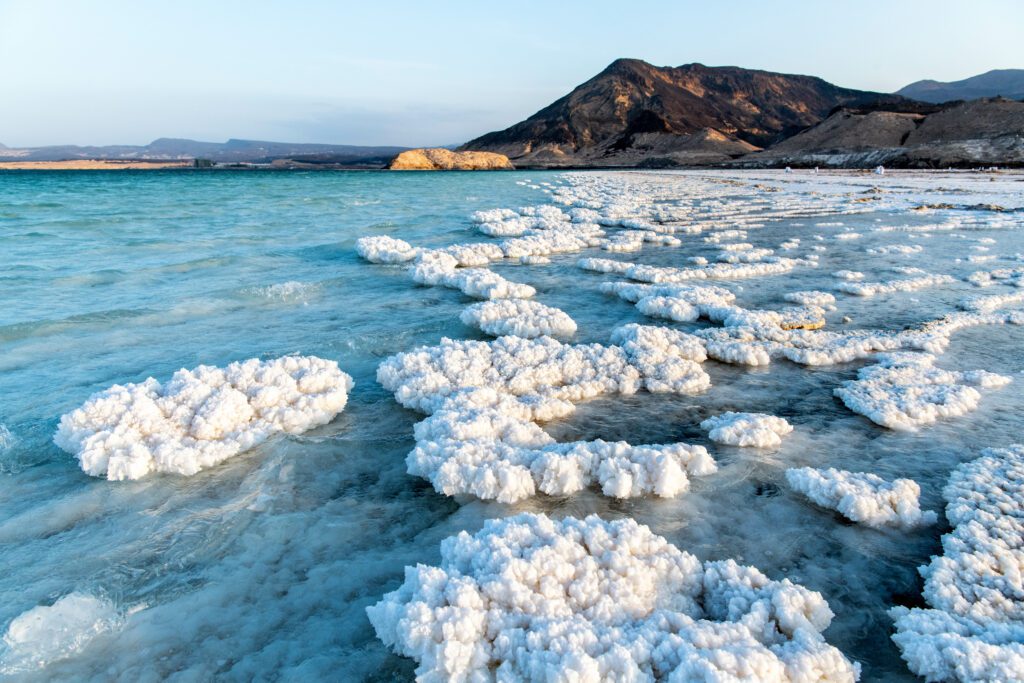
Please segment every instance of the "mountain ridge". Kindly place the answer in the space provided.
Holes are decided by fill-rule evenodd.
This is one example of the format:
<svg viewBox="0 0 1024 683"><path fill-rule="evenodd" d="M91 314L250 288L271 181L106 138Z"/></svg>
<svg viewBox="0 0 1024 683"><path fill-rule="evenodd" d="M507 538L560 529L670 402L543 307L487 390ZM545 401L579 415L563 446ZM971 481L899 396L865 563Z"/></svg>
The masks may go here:
<svg viewBox="0 0 1024 683"><path fill-rule="evenodd" d="M970 100L995 97L999 96L1016 100L1024 99L1024 69L997 69L956 81L944 82L933 80L920 80L903 87L896 93L907 97L927 102L938 103L960 100Z"/></svg>

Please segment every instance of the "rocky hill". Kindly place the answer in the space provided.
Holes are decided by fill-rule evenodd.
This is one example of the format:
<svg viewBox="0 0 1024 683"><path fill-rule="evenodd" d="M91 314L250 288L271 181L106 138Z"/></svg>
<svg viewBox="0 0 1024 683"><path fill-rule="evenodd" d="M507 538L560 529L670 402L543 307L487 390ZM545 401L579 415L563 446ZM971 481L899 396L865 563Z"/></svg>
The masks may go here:
<svg viewBox="0 0 1024 683"><path fill-rule="evenodd" d="M951 82L942 82L931 80L918 81L898 90L897 94L916 100L937 103L959 100L970 100L982 98L1001 97L1017 100L1024 99L1024 69L994 70L962 80Z"/></svg>
<svg viewBox="0 0 1024 683"><path fill-rule="evenodd" d="M1000 98L991 98L957 103L922 113L842 109L835 112L822 122L761 152L746 156L734 163L744 166L800 165L805 166L867 167L880 164L892 166L928 168L1024 165L1024 103Z"/></svg>
<svg viewBox="0 0 1024 683"><path fill-rule="evenodd" d="M722 162L762 148L818 123L838 106L887 106L894 109L911 103L899 96L840 88L817 77L783 74L732 67L710 67L699 64L660 68L636 59L618 59L593 78L529 118L502 131L490 133L469 142L461 149L484 150L505 154L518 166L592 166L675 165Z"/></svg>
<svg viewBox="0 0 1024 683"><path fill-rule="evenodd" d="M396 156L386 167L390 170L513 170L514 167L505 155L490 152L468 151L455 152L442 148L424 148L404 151Z"/></svg>

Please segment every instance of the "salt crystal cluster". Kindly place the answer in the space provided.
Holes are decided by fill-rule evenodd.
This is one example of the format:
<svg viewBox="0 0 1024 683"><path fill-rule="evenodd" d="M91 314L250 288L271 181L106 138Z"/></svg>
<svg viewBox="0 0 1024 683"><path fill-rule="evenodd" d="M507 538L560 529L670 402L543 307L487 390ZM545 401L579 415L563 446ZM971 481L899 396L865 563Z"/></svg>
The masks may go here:
<svg viewBox="0 0 1024 683"><path fill-rule="evenodd" d="M476 327L488 334L495 336L511 335L531 338L545 335L562 338L572 337L578 328L574 320L563 311L531 300L512 299L506 300L486 301L471 305L463 311L460 317L463 323Z"/></svg>
<svg viewBox="0 0 1024 683"><path fill-rule="evenodd" d="M1024 444L1005 448L984 450L980 458L955 468L943 493L947 503L946 516L954 530L942 538L943 554L919 569L925 581L923 594L929 608L892 608L897 633L892 636L912 672L930 681L1024 681L1024 487Z"/></svg>
<svg viewBox="0 0 1024 683"><path fill-rule="evenodd" d="M417 681L453 681L671 681L856 682L860 668L822 638L834 614L820 594L785 580L773 582L758 570L729 560L703 563L632 520L604 521L595 516L554 521L543 515L525 514L487 522L475 536L463 532L442 542L440 566L407 567L403 585L366 610L378 637L397 653L417 660Z"/></svg>
<svg viewBox="0 0 1024 683"><path fill-rule="evenodd" d="M450 495L468 494L509 503L540 493L565 496L597 483L608 496L633 497L651 493L669 498L689 489L689 476L714 473L716 466L704 447L682 444L632 445L625 442L588 441L557 443L537 423L571 415L573 403L607 393L633 394L641 388L690 394L707 389L711 382L698 363L705 358L701 343L679 331L633 325L616 331L612 338L622 346L566 345L546 336L534 339L506 336L492 342L443 340L439 346L425 347L389 358L378 367L378 380L403 405L430 415L415 427L417 445L407 458L408 472L430 480L437 491Z"/></svg>
<svg viewBox="0 0 1024 683"><path fill-rule="evenodd" d="M709 431L709 437L712 441L733 446L767 448L777 447L781 445L781 438L793 431L793 427L783 418L759 413L726 412L701 421L701 428Z"/></svg>
<svg viewBox="0 0 1024 683"><path fill-rule="evenodd" d="M224 368L200 366L192 370L179 369L165 385L151 377L140 383L114 386L91 396L82 407L62 416L54 441L59 447L76 455L84 472L113 480L138 479L155 471L191 475L256 446L278 433L297 434L331 421L345 407L353 379L339 369L336 362L313 357L289 356L267 361L255 359L230 364Z"/></svg>
<svg viewBox="0 0 1024 683"><path fill-rule="evenodd" d="M914 431L919 426L930 424L940 419L960 416L976 409L982 396L975 387L1000 387L1012 382L1010 377L978 370L967 372L949 371L934 367L935 358L932 354L903 352L876 355L878 363L859 370L857 379L848 381L834 391L848 408L867 417L878 424L896 430Z"/></svg>
<svg viewBox="0 0 1024 683"><path fill-rule="evenodd" d="M934 512L920 510L920 486L912 479L897 479L890 482L872 473L857 473L833 468L819 469L805 467L786 470L786 480L792 488L820 506L837 511L851 521L875 528L892 527L906 530L935 523L937 517Z"/></svg>

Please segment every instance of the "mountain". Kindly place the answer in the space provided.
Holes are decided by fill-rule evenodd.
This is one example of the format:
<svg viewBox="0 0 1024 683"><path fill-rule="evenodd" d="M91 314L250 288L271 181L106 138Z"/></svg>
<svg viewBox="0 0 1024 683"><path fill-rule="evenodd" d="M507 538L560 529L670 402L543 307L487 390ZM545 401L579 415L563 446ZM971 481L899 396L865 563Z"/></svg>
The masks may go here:
<svg viewBox="0 0 1024 683"><path fill-rule="evenodd" d="M465 144L461 149L504 153L518 166L626 166L644 164L716 163L754 151L820 122L837 106L887 106L895 109L912 103L900 96L841 88L816 77L784 74L733 67L709 67L698 63L674 67L657 67L638 59L618 59L596 76L527 119L502 131L489 133Z"/></svg>
<svg viewBox="0 0 1024 683"><path fill-rule="evenodd" d="M287 159L314 164L364 165L383 166L393 157L408 148L391 146L365 146L292 143L231 139L224 143L203 142L185 139L161 138L146 145L77 146L71 145L15 149L0 146L0 160L13 159L20 161L59 161L75 159L170 160L203 158L222 163L239 163L248 162L269 163L276 160Z"/></svg>
<svg viewBox="0 0 1024 683"><path fill-rule="evenodd" d="M970 100L982 98L1001 97L1016 100L1024 100L1024 69L994 70L959 81L949 82L942 82L931 80L921 80L906 86L896 93L909 98L927 102L938 103L957 100Z"/></svg>
<svg viewBox="0 0 1024 683"><path fill-rule="evenodd" d="M879 164L902 167L931 168L1024 165L1024 102L998 98L988 98L937 106L913 113L875 110L869 111L844 108L833 113L824 121L781 142L764 151L746 156L734 163L741 166L780 166L784 165L854 167L871 167Z"/></svg>

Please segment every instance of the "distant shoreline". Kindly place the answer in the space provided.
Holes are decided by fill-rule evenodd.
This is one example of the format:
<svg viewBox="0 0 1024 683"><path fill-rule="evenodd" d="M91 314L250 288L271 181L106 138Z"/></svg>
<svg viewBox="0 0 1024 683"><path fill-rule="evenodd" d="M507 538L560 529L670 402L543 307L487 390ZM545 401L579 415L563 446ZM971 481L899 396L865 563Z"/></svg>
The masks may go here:
<svg viewBox="0 0 1024 683"><path fill-rule="evenodd" d="M193 168L193 160L167 161L117 160L89 159L82 159L78 160L50 161L0 161L0 170L148 170L157 170L177 168Z"/></svg>

